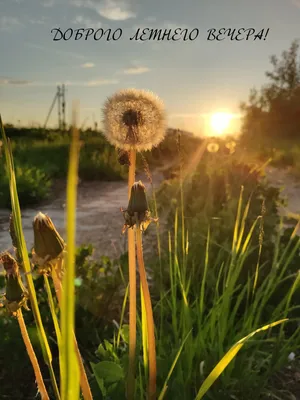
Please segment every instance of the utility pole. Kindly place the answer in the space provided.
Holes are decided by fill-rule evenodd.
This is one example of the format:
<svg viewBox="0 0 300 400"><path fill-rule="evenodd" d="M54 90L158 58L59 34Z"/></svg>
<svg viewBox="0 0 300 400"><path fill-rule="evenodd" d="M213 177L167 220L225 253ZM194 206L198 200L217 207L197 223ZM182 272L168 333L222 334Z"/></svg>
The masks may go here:
<svg viewBox="0 0 300 400"><path fill-rule="evenodd" d="M62 122L61 119L61 89L59 85L57 88L57 92L58 108L58 127L60 131L61 129Z"/></svg>
<svg viewBox="0 0 300 400"><path fill-rule="evenodd" d="M66 123L65 106L65 86L63 83L62 88L62 128L65 133L66 127Z"/></svg>
<svg viewBox="0 0 300 400"><path fill-rule="evenodd" d="M65 108L66 104L65 99L65 87L64 83L61 87L57 85L57 90L55 96L51 105L44 125L44 129L45 129L51 114L57 100L58 110L58 129L61 130L65 131L66 127L66 117Z"/></svg>

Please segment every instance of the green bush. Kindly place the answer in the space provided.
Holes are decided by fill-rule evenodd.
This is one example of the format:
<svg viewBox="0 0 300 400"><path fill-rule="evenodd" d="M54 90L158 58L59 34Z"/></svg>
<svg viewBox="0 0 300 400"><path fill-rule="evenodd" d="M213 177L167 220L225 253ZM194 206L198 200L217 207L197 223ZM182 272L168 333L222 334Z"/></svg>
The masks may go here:
<svg viewBox="0 0 300 400"><path fill-rule="evenodd" d="M41 169L36 167L24 165L22 167L18 166L16 168L16 177L18 184L18 192L20 203L23 206L36 204L45 199L49 196L50 191L52 182L48 175ZM8 179L6 175L3 171L0 176L0 207L5 207L10 208L10 201L9 186Z"/></svg>

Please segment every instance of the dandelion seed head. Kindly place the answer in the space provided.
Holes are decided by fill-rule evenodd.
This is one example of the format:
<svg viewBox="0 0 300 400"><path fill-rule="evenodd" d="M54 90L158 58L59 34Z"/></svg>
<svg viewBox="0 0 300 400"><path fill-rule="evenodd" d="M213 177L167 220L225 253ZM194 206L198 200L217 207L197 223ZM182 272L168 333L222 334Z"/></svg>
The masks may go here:
<svg viewBox="0 0 300 400"><path fill-rule="evenodd" d="M132 89L126 89L116 93L106 100L103 110L103 115L104 133L108 141L118 148L125 150L129 150L133 147L139 151L151 150L151 148L156 146L164 139L166 128L166 120L164 104L156 95L148 91Z"/></svg>

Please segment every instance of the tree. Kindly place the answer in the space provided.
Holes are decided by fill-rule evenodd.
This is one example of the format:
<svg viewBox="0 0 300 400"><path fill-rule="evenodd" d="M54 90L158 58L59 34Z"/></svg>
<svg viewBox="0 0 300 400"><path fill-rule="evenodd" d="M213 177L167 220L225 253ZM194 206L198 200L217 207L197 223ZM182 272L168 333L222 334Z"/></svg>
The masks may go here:
<svg viewBox="0 0 300 400"><path fill-rule="evenodd" d="M288 51L283 52L280 59L273 54L270 58L270 62L273 67L273 71L267 71L266 76L269 82L259 90L252 89L249 96L248 103L241 103L241 109L244 114L244 118L242 128L242 134L245 139L258 139L261 137L283 137L293 139L300 136L300 59L298 55L300 46L299 41L295 40L292 43Z"/></svg>

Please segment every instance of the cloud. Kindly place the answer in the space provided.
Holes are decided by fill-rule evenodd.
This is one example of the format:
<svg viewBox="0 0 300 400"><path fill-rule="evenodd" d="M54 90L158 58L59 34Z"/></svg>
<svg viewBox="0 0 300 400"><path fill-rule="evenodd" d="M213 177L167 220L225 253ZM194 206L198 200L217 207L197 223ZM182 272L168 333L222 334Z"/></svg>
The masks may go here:
<svg viewBox="0 0 300 400"><path fill-rule="evenodd" d="M136 14L129 10L129 9L128 5L124 2L122 1L106 0L103 5L104 6L100 6L98 11L101 16L107 19L119 21L126 20L130 18L135 18Z"/></svg>
<svg viewBox="0 0 300 400"><path fill-rule="evenodd" d="M54 6L55 2L55 0L45 0L42 4L44 7L49 8Z"/></svg>
<svg viewBox="0 0 300 400"><path fill-rule="evenodd" d="M126 75L137 75L145 73L150 71L151 70L147 67L139 66L135 67L132 67L124 70L122 73Z"/></svg>
<svg viewBox="0 0 300 400"><path fill-rule="evenodd" d="M86 62L88 63L81 64L81 68L86 68L84 69L88 68L92 68L96 66L95 65L94 63L90 63Z"/></svg>
<svg viewBox="0 0 300 400"><path fill-rule="evenodd" d="M136 13L133 12L130 8L130 4L123 0L104 0L101 2L94 0L70 0L70 4L76 7L82 7L91 9L97 12L102 17L110 20L121 21L136 17Z"/></svg>
<svg viewBox="0 0 300 400"><path fill-rule="evenodd" d="M47 18L43 17L40 19L29 19L29 23L36 25L44 25L46 21L46 19Z"/></svg>
<svg viewBox="0 0 300 400"><path fill-rule="evenodd" d="M86 28L91 28L95 30L97 30L101 28L102 27L102 23L99 21L98 21L83 17L84 16L76 16L75 21L74 19L73 24L76 24Z"/></svg>
<svg viewBox="0 0 300 400"><path fill-rule="evenodd" d="M84 86L93 87L107 85L113 84L117 84L120 82L117 80L112 79L110 80L94 80L86 82L81 86Z"/></svg>
<svg viewBox="0 0 300 400"><path fill-rule="evenodd" d="M80 54L66 51L50 48L49 48L39 45L30 42L26 42L25 45L31 48L35 49L49 53L49 52L54 54L61 55L78 59L82 60L86 59L84 58L86 57Z"/></svg>
<svg viewBox="0 0 300 400"><path fill-rule="evenodd" d="M17 18L13 17L6 16L2 16L1 18L0 16L0 30L5 31L12 31L23 26L19 20Z"/></svg>
<svg viewBox="0 0 300 400"><path fill-rule="evenodd" d="M17 79L5 78L0 78L0 85L13 85L20 86L29 85L33 83L32 81L26 80Z"/></svg>
<svg viewBox="0 0 300 400"><path fill-rule="evenodd" d="M24 87L55 87L61 84L61 82L41 81L32 81L17 79L4 78L0 78L0 86L5 86L12 85ZM118 84L120 81L113 79L98 79L100 80L78 81L67 81L63 83L67 86L82 87L96 87L105 85L109 85Z"/></svg>

